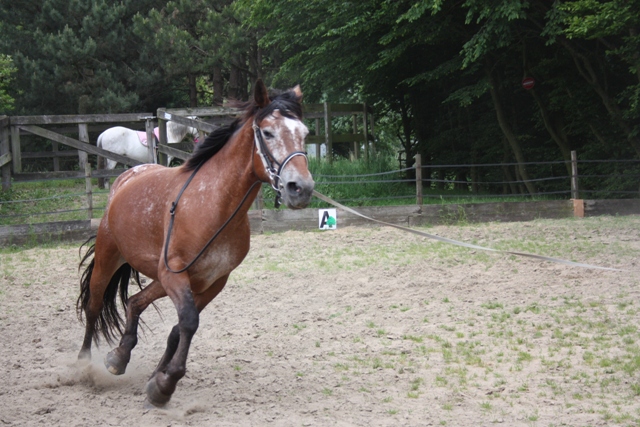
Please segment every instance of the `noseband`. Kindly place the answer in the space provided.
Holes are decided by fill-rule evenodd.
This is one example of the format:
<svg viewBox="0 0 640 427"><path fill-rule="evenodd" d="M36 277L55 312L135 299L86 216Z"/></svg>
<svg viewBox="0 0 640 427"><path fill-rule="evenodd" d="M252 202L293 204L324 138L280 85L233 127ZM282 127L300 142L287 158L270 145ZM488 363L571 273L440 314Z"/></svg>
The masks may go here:
<svg viewBox="0 0 640 427"><path fill-rule="evenodd" d="M262 131L255 121L252 126L254 131L254 143L257 147L263 161L266 170L270 178L270 184L276 193L275 204L276 210L282 204L282 195L281 191L283 187L280 176L286 165L296 156L303 156L308 163L307 153L303 151L295 151L290 153L280 164L275 158L268 148L263 137Z"/></svg>

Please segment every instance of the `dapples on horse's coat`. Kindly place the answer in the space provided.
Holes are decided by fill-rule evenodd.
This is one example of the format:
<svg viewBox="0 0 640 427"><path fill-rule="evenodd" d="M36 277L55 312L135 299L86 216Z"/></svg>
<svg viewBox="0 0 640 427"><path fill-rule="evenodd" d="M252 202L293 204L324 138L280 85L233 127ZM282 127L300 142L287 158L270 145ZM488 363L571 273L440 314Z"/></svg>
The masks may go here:
<svg viewBox="0 0 640 427"><path fill-rule="evenodd" d="M257 80L253 100L242 105L244 116L230 125L216 130L200 143L184 165L174 168L146 164L129 169L117 178L111 190L108 203L94 243L83 258L81 264L91 259L81 277L81 291L77 304L79 317L85 314L86 328L79 359L90 359L92 341L98 341L100 334L110 341L118 334L122 334L119 346L110 352L104 363L113 374L123 374L137 342L137 331L140 314L154 301L168 295L178 311L178 322L169 335L165 352L147 384L147 397L153 405L160 406L169 401L179 380L185 375L187 356L192 338L199 325L199 313L224 287L230 274L242 261L249 251L250 231L247 212L262 182L271 183L283 203L294 209L307 207L314 187L304 151L308 130L302 122L301 92L299 87L277 94L270 99L263 81ZM153 281L129 299L128 287L131 276L138 279L138 271ZM127 311L124 325L117 308L118 294Z"/></svg>

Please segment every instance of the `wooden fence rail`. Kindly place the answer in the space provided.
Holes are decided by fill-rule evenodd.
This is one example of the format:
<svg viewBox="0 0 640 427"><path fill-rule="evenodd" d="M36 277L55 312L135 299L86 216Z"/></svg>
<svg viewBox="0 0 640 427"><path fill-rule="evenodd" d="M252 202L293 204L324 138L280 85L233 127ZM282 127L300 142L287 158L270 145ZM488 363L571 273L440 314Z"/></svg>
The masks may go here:
<svg viewBox="0 0 640 427"><path fill-rule="evenodd" d="M437 205L426 205L421 208L414 206L390 206L357 208L363 214L387 222L410 227L441 224L454 224L459 221L475 223L488 221L499 222L528 221L545 218L552 219L567 218L577 216L571 201L559 200L544 202L516 202L477 204ZM45 242L64 240L83 240L95 234L100 219L93 219L7 226L0 226L0 245L19 244L36 241ZM300 210L257 210L249 211L251 234L257 234L293 230L318 231L318 209L307 208ZM603 215L637 215L640 210L640 200L628 199L624 200L584 200L584 216L589 217ZM348 212L338 209L337 213L339 228L350 226L379 226Z"/></svg>
<svg viewBox="0 0 640 427"><path fill-rule="evenodd" d="M0 165L3 191L10 188L12 178L16 180L34 179L34 173L23 173L23 159L49 158L53 160L53 172L42 173L42 179L66 176L60 170L60 158L78 157L81 174L90 154L104 157L129 166L135 166L141 162L99 148L89 140L89 130L105 129L105 125L121 125L135 123L140 127L144 126L149 138L152 133L153 124L157 119L159 130L159 143L157 147L157 154L166 159L167 155L184 160L188 157L189 153L167 145L166 122L171 120L181 124L197 128L202 138L222 125L230 123L239 114L238 110L227 108L212 107L206 108L158 109L157 116L147 113L22 116L0 116ZM325 144L328 154L327 158L330 162L334 144L350 144L350 150L355 158L359 157L363 147L365 157L369 156L374 124L372 110L365 104L303 104L306 119L315 121L315 135L308 135L307 144L316 149L310 152L319 158L321 154L320 145ZM52 151L23 152L21 138L25 134L37 135L52 142ZM332 128L332 119L342 116L352 116L352 133L336 133ZM60 125L77 125L77 139L67 135L73 128L66 127L62 130ZM152 144L149 148L149 162L158 162ZM73 149L59 151L60 143ZM56 126L58 131L45 128L45 126ZM199 117L193 120L190 116ZM205 122L202 117L209 118Z"/></svg>

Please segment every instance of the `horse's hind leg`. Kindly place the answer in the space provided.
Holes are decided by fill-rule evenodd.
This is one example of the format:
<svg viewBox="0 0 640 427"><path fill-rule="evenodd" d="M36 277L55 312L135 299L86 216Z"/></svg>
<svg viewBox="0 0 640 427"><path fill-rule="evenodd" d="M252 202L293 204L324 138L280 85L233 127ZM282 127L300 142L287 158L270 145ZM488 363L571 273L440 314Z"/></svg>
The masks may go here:
<svg viewBox="0 0 640 427"><path fill-rule="evenodd" d="M123 335L120 341L119 346L107 354L105 361L105 365L110 372L115 375L120 375L125 373L126 367L130 360L132 350L136 345L138 340L137 333L140 315L152 302L167 295L164 289L158 281L154 281L140 291L129 298L126 311L126 323Z"/></svg>
<svg viewBox="0 0 640 427"><path fill-rule="evenodd" d="M197 328L199 320L199 314L209 302L215 298L224 287L228 279L228 274L218 280L202 294L193 296L189 289L186 293L184 299L186 303L182 307L190 306L189 299L193 302L195 313L186 313L178 307L179 323L172 328L167 341L167 347L161 360L151 376L146 388L149 401L156 406L161 406L169 401L178 381L186 374L186 359L191 340ZM190 325L184 323L194 322Z"/></svg>

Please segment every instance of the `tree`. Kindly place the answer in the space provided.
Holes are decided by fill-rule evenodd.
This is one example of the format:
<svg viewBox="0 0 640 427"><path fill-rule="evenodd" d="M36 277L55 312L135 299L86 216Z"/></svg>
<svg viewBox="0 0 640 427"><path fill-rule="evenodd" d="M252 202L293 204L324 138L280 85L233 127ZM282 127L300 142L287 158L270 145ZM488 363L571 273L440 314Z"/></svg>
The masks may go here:
<svg viewBox="0 0 640 427"><path fill-rule="evenodd" d="M82 1L78 0L66 1L53 0L14 2L2 0L0 4L0 16L9 37L3 37L2 51L12 54L19 73L16 80L17 87L24 92L17 104L21 113L49 113L110 112L132 111L136 109L138 98L133 84L135 80L136 42L130 28L131 17L139 8L148 6L148 2L138 2L128 1L117 3L100 0Z"/></svg>
<svg viewBox="0 0 640 427"><path fill-rule="evenodd" d="M6 115L13 109L14 99L9 95L8 90L14 79L14 75L17 70L13 64L10 56L0 54L0 115Z"/></svg>
<svg viewBox="0 0 640 427"><path fill-rule="evenodd" d="M507 151L504 161L519 163L513 173L526 182L527 192L535 192L526 165L527 161L560 158L568 160L571 149L619 155L627 151L617 142L623 134L634 148L638 82L620 74L625 63L633 76L638 75L637 0L600 2L585 0L573 2L497 2L486 0L472 0L461 3L435 1L379 0L348 2L334 0L299 3L288 0L261 0L256 3L249 21L255 27L264 27L265 35L260 42L263 47L279 46L282 51L282 66L273 78L278 82L301 78L307 91L307 99L338 101L350 96L371 102L375 101L407 128L398 139L410 159L417 149L426 161L444 161L468 162L501 157L506 143ZM536 76L536 88L526 92L519 83L526 75ZM493 111L493 126L487 123L489 111ZM418 144L409 143L409 135L416 135ZM604 118L608 114L618 126L613 126ZM601 40L605 32L610 39ZM450 171L460 177L461 171Z"/></svg>
<svg viewBox="0 0 640 427"><path fill-rule="evenodd" d="M598 96L612 119L625 136L636 155L640 157L640 58L640 1L610 0L606 1L580 0L555 4L555 9L549 11L551 18L548 22L545 29L551 40L561 45L570 54L581 77Z"/></svg>
<svg viewBox="0 0 640 427"><path fill-rule="evenodd" d="M532 192L548 183L530 184L540 171L526 165L532 161L567 159L572 149L594 158L640 157L640 40L638 36L640 0L605 0L498 2L491 0L444 1L428 0L306 0L172 0L130 0L107 6L104 0L55 0L11 2L0 0L1 53L11 54L18 71L15 88L24 92L15 105L20 112L69 112L78 110L79 99L87 99L89 110L113 111L145 106L180 106L222 102L224 98L246 98L248 85L259 76L277 88L303 84L306 102L366 102L386 117L382 121L387 144L404 151L409 167L418 151L426 164L517 163L503 168L505 177L514 176L527 184L503 191ZM453 167L430 172L436 178L471 182L474 189L487 172ZM526 91L520 84L524 76L536 79L535 88Z"/></svg>
<svg viewBox="0 0 640 427"><path fill-rule="evenodd" d="M208 91L215 104L222 104L224 98L244 99L248 97L249 84L263 75L262 66L262 52L257 46L257 39L253 33L242 26L241 18L247 11L228 0L189 1L178 0L168 2L160 8L138 14L135 19L135 31L145 42L143 49L145 56L153 61L153 67L163 70L166 79L172 81L183 79L188 82L189 94L189 105L194 106L198 104L197 94L199 85L201 91Z"/></svg>

